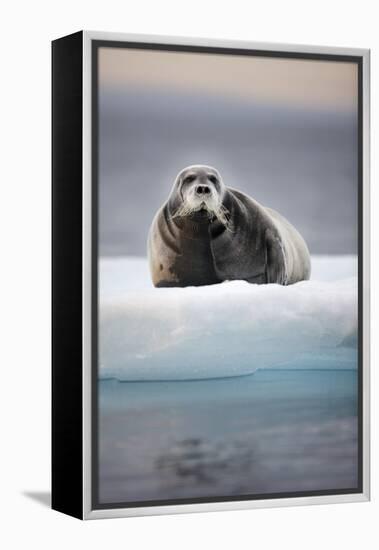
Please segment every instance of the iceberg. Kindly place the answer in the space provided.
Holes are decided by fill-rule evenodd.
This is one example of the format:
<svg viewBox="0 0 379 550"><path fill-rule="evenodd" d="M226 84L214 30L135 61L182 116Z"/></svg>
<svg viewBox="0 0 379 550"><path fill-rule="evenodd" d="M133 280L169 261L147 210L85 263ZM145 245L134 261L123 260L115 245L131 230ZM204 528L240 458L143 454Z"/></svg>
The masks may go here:
<svg viewBox="0 0 379 550"><path fill-rule="evenodd" d="M193 380L248 375L259 369L357 369L357 256L312 256L312 279L286 287L274 284L256 285L241 281L232 281L210 286L179 288L154 288L151 283L146 258L101 258L99 264L99 379L114 378L121 381Z"/></svg>

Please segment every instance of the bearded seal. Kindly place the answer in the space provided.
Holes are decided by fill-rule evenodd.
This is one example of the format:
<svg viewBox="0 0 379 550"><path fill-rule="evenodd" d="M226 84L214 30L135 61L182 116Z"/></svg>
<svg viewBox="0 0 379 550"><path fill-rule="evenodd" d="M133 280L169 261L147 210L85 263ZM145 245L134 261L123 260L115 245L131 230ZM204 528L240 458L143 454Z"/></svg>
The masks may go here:
<svg viewBox="0 0 379 550"><path fill-rule="evenodd" d="M281 215L274 210L263 206L249 196L224 184L220 174L215 168L203 165L194 165L183 169L177 176L168 199L158 211L153 219L148 236L148 255L152 281L155 287L178 287L208 285L230 280L242 280L258 284L276 283L282 285L289 285L309 278L311 268L309 251L304 240L297 230Z"/></svg>

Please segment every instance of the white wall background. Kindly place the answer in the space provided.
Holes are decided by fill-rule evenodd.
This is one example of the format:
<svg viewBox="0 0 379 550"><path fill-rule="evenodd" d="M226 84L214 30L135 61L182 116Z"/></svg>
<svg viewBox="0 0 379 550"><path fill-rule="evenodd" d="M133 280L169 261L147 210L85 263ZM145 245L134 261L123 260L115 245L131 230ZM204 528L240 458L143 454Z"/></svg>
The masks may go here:
<svg viewBox="0 0 379 550"><path fill-rule="evenodd" d="M189 1L161 0L121 0L63 1L25 0L5 3L2 9L1 49L0 124L1 139L0 214L1 285L0 308L2 325L0 403L1 438L0 501L0 543L3 548L92 548L191 549L258 548L263 549L376 548L378 538L379 486L377 465L379 461L378 421L378 346L373 342L372 367L372 502L340 505L100 521L84 523L51 511L37 500L26 495L32 493L46 500L50 476L50 40L81 29L212 37L236 39L364 47L372 48L372 142L373 282L378 278L378 260L376 235L378 231L378 191L376 185L378 162L378 63L379 40L375 2L368 0L354 1L248 0L193 0ZM378 292L375 283L373 289L373 341L378 333Z"/></svg>

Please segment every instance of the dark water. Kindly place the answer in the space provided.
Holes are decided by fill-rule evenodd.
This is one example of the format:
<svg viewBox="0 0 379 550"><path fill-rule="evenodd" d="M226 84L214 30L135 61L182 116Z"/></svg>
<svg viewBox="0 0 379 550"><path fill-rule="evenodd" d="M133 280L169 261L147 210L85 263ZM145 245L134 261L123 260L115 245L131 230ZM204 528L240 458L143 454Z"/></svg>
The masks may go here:
<svg viewBox="0 0 379 550"><path fill-rule="evenodd" d="M112 380L99 382L99 463L99 495L102 503L201 497L231 496L241 494L255 494L352 488L357 485L357 371L312 371L290 370L284 371L266 370L247 377L201 381L122 383Z"/></svg>

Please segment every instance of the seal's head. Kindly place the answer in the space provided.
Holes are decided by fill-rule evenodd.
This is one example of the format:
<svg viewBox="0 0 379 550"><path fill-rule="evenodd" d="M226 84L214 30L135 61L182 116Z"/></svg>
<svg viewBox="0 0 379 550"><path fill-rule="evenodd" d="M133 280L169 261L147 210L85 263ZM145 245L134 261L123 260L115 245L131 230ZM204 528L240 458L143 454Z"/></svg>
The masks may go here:
<svg viewBox="0 0 379 550"><path fill-rule="evenodd" d="M226 226L228 222L227 217L227 211L223 203L226 188L219 173L215 168L204 165L193 165L183 169L178 175L175 181L170 197L169 202L172 219L189 217L193 220L205 220L212 221L217 219Z"/></svg>

